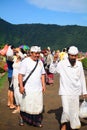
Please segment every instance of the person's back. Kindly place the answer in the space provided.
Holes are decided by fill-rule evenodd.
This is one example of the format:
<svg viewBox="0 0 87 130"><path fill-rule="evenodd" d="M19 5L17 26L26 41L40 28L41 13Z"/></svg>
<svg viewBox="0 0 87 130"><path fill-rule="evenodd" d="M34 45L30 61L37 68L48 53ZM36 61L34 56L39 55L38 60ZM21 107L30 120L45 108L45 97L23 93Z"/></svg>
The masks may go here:
<svg viewBox="0 0 87 130"><path fill-rule="evenodd" d="M8 71L8 77L11 78L12 78L13 69L12 64L13 66L13 61L11 61L7 60L6 63L7 61Z"/></svg>
<svg viewBox="0 0 87 130"><path fill-rule="evenodd" d="M50 51L47 56L47 65L50 65L53 60L53 56Z"/></svg>
<svg viewBox="0 0 87 130"><path fill-rule="evenodd" d="M7 104L10 109L11 109L15 108L14 103L14 93L12 81L13 67L12 68L13 62L14 61L6 60L8 68L8 80L9 84L8 91L8 103Z"/></svg>

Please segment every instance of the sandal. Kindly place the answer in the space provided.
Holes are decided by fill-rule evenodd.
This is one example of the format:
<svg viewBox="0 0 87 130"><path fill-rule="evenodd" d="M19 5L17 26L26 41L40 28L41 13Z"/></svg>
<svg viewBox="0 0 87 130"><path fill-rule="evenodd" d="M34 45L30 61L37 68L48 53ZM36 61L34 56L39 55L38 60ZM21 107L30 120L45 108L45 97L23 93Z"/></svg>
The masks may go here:
<svg viewBox="0 0 87 130"><path fill-rule="evenodd" d="M39 124L36 126L42 128L44 126L41 124Z"/></svg>
<svg viewBox="0 0 87 130"><path fill-rule="evenodd" d="M15 104L14 106L13 106L8 107L12 110L16 108Z"/></svg>
<svg viewBox="0 0 87 130"><path fill-rule="evenodd" d="M43 125L39 123L35 124L33 126L41 128L43 127Z"/></svg>
<svg viewBox="0 0 87 130"><path fill-rule="evenodd" d="M10 107L10 104L7 104L7 107Z"/></svg>
<svg viewBox="0 0 87 130"><path fill-rule="evenodd" d="M24 122L22 118L20 118L19 123L20 126L24 126Z"/></svg>
<svg viewBox="0 0 87 130"><path fill-rule="evenodd" d="M20 110L16 110L18 109L15 110L12 112L13 114L18 113L20 113Z"/></svg>

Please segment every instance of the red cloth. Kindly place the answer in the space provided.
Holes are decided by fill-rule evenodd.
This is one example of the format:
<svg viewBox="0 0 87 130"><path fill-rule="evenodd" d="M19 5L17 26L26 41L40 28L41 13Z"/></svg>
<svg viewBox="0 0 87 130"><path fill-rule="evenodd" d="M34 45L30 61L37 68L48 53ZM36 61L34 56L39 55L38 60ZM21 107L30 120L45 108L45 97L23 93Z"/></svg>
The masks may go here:
<svg viewBox="0 0 87 130"><path fill-rule="evenodd" d="M3 68L4 68L5 72L6 71L8 70L8 66L7 63L6 63Z"/></svg>
<svg viewBox="0 0 87 130"><path fill-rule="evenodd" d="M51 73L50 73L46 75L46 83L49 84L53 84L54 80L54 75Z"/></svg>
<svg viewBox="0 0 87 130"><path fill-rule="evenodd" d="M0 50L0 54L4 56L5 56L9 46L6 44L2 50Z"/></svg>

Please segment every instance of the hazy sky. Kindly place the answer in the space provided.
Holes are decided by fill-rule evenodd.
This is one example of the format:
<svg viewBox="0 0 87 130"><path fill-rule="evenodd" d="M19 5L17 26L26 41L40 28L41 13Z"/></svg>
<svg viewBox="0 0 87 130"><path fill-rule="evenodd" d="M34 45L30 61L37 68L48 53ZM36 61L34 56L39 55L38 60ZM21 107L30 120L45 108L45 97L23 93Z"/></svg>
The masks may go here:
<svg viewBox="0 0 87 130"><path fill-rule="evenodd" d="M66 25L74 25L87 26L87 0L0 0L0 17L8 22L12 23L13 24L20 24L29 23L27 24L36 23L49 24Z"/></svg>

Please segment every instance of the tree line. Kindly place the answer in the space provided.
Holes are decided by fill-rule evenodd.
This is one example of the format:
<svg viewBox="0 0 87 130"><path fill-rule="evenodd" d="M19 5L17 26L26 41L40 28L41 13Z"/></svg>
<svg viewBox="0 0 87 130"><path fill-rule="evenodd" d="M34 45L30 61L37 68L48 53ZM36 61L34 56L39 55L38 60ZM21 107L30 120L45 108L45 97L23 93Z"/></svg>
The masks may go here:
<svg viewBox="0 0 87 130"><path fill-rule="evenodd" d="M86 52L87 50L87 27L75 25L69 25L63 26L52 24L19 24L12 24L0 18L0 46L2 46L8 43L8 44L15 45L17 47L23 44L26 44L31 47L33 45L37 45L41 46L42 50L43 48L47 48L47 46L50 46L52 50L53 49L57 50L58 49L63 50L61 49L66 48L72 45L74 45L78 47L80 51Z"/></svg>

